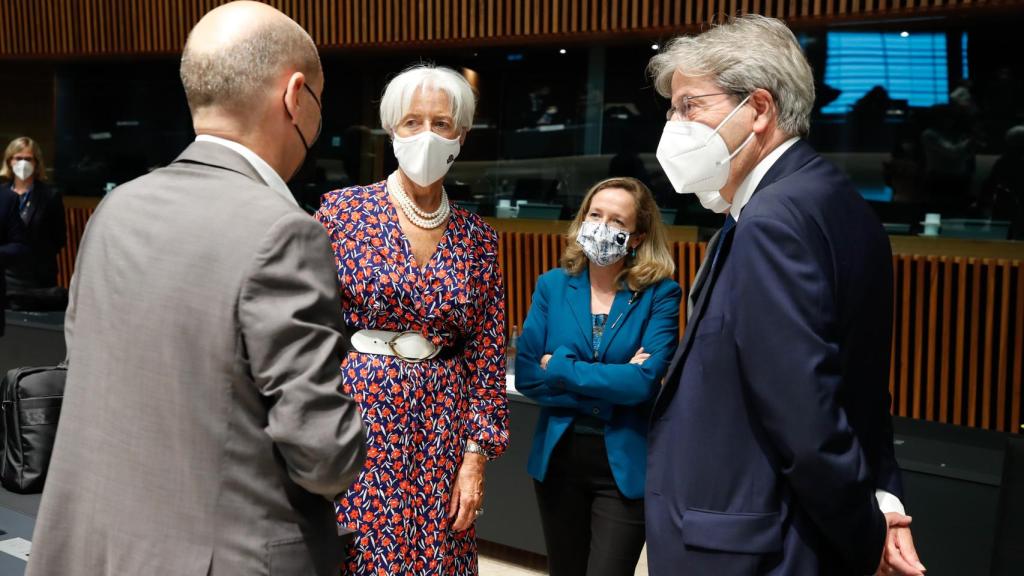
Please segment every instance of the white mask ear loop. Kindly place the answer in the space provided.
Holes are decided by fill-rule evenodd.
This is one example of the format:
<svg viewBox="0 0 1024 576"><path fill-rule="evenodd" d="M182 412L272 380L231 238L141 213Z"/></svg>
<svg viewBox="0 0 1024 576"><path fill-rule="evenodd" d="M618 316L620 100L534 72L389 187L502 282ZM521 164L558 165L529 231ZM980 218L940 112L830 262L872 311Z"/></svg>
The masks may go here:
<svg viewBox="0 0 1024 576"><path fill-rule="evenodd" d="M719 124L711 135L717 134L722 127L744 106L747 101L751 98L752 94L748 94ZM741 145L728 156L724 159L717 162L716 165L721 165L730 161L752 140L755 135L752 131Z"/></svg>
<svg viewBox="0 0 1024 576"><path fill-rule="evenodd" d="M755 134L756 133L752 132L750 134L739 147L723 160L717 162L716 164L720 165L730 161L741 151L742 151L744 147L748 145L750 141L754 138Z"/></svg>
<svg viewBox="0 0 1024 576"><path fill-rule="evenodd" d="M746 102L750 99L751 95L747 95L718 125L708 137L705 144L711 140L720 130L743 106Z"/></svg>

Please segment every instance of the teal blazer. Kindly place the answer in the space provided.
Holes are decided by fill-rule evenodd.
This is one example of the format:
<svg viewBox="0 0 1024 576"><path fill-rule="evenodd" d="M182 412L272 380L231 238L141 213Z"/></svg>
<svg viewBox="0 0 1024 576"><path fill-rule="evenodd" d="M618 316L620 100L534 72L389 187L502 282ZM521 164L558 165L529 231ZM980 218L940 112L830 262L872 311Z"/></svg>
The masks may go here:
<svg viewBox="0 0 1024 576"><path fill-rule="evenodd" d="M588 413L605 421L605 440L610 466L619 489L626 498L637 499L644 495L648 421L650 410L676 347L678 337L681 290L676 282L666 279L636 294L624 288L617 293L609 313L597 358L593 354L590 280L586 270L573 277L559 267L542 275L538 280L518 344L515 388L542 406L528 463L528 473L543 482L553 448L579 415ZM641 365L628 364L641 345L652 356ZM545 371L540 366L540 358L549 352L552 356Z"/></svg>

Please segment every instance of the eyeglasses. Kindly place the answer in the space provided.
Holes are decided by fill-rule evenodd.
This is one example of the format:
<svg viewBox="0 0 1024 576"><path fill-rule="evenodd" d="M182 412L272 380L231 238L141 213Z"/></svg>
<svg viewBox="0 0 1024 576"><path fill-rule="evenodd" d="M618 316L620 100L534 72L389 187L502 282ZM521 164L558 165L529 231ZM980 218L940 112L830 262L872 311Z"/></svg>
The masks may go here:
<svg viewBox="0 0 1024 576"><path fill-rule="evenodd" d="M680 108L672 107L666 112L666 120L683 119L691 120L691 115L696 108L700 108L700 106L695 106L691 102L698 99L716 96L739 96L740 93L729 91L724 92L712 93L690 96L681 97Z"/></svg>

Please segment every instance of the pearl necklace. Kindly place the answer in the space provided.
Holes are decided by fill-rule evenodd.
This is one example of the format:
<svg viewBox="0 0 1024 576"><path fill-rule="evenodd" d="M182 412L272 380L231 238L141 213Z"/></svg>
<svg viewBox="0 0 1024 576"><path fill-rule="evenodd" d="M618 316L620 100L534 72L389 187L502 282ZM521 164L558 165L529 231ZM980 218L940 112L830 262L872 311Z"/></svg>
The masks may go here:
<svg viewBox="0 0 1024 576"><path fill-rule="evenodd" d="M398 204L410 222L421 229L434 229L442 225L448 218L450 214L450 207L446 192L442 186L441 202L437 211L431 213L423 210L407 195L402 185L397 171L388 176L387 187L393 194Z"/></svg>

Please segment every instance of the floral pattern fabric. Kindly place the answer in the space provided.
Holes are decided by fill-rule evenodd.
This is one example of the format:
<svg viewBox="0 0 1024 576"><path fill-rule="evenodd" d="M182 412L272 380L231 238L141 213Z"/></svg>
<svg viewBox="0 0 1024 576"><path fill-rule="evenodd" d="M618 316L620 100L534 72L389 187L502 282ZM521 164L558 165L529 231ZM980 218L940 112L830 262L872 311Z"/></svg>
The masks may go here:
<svg viewBox="0 0 1024 576"><path fill-rule="evenodd" d="M452 533L448 513L451 491L467 439L472 439L493 455L501 454L508 444L508 410L505 384L504 289L498 262L497 233L480 218L454 205L444 234L432 259L420 269L401 229L397 213L389 199L385 182L365 187L354 187L325 194L316 216L329 232L338 267L343 317L349 328L418 332L437 344L459 352L420 363L406 363L395 357L349 352L341 366L343 391L359 403L367 432L367 461L358 479L336 502L338 524L356 531L343 573L357 575L468 575L477 573L475 530Z"/></svg>

